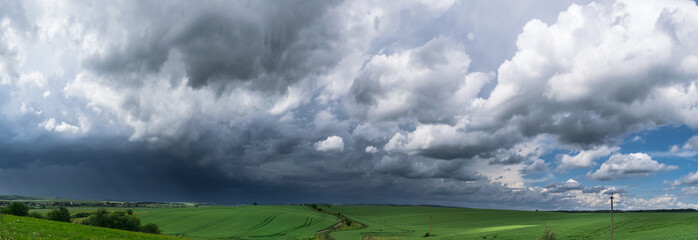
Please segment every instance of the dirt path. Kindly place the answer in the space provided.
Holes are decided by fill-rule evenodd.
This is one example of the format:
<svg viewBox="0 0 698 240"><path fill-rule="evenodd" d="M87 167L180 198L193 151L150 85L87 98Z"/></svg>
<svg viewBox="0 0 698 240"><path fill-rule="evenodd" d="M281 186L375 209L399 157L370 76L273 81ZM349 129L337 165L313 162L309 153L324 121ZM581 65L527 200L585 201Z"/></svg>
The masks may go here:
<svg viewBox="0 0 698 240"><path fill-rule="evenodd" d="M338 223L332 226L332 227L321 230L316 233L316 235L317 239L322 240L335 240L328 234L331 232L335 230L341 226L342 224L341 218L340 220L338 217L337 222ZM328 214L326 215L331 215L329 214Z"/></svg>
<svg viewBox="0 0 698 240"><path fill-rule="evenodd" d="M358 229L366 228L368 225L348 218L340 214L336 214L329 212L324 211L320 211L311 207L309 208L316 212L332 216L337 218L337 224L333 225L333 226L316 232L316 239L321 240L334 240L334 238L329 235L332 232L337 231L341 228L344 229L338 231L355 230ZM347 227L351 225L351 228ZM347 221L349 223L347 226Z"/></svg>

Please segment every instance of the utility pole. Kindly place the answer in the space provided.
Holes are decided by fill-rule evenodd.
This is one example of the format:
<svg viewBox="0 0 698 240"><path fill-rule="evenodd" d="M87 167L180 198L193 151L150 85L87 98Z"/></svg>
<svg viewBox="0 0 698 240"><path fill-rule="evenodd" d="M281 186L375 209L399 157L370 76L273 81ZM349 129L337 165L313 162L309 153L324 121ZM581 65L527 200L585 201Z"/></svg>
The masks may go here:
<svg viewBox="0 0 698 240"><path fill-rule="evenodd" d="M610 201L611 199L611 240L613 240L613 202L614 198L613 196L613 192L611 192Z"/></svg>

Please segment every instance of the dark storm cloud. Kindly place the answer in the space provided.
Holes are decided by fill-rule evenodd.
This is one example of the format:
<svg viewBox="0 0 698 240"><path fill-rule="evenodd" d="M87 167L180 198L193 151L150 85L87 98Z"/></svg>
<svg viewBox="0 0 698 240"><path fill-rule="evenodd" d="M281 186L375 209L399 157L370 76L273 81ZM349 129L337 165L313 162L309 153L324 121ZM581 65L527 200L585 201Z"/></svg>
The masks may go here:
<svg viewBox="0 0 698 240"><path fill-rule="evenodd" d="M230 84L242 84L256 90L285 92L287 86L313 74L321 72L334 64L340 59L339 36L331 22L322 19L328 8L336 5L339 1L287 1L270 4L262 2L244 1L242 2L211 2L186 9L182 6L168 8L169 4L164 6L147 4L143 6L154 11L139 10L134 16L126 16L143 20L134 29L143 29L140 33L134 32L128 35L130 41L112 46L106 53L93 56L83 63L97 73L122 75L129 72L146 73L159 72L173 50L180 54L191 87L198 88L211 84L218 88L224 88ZM168 10L182 17L170 17Z"/></svg>
<svg viewBox="0 0 698 240"><path fill-rule="evenodd" d="M416 179L431 178L440 178L453 179L461 181L473 181L485 179L485 177L472 170L472 166L469 166L463 162L451 161L443 161L437 160L421 159L404 155L393 157L385 156L375 164L374 171L377 173L387 174L393 176Z"/></svg>
<svg viewBox="0 0 698 240"><path fill-rule="evenodd" d="M29 195L48 195L94 199L105 199L139 201L149 200L172 201L212 201L234 203L245 203L257 200L272 201L282 196L302 190L288 184L256 181L237 177L226 177L227 173L215 165L202 165L163 151L154 151L134 144L121 149L111 149L103 147L99 149L82 148L78 146L63 146L66 150L50 149L28 153L21 166L0 169L0 175L3 182L2 191Z"/></svg>

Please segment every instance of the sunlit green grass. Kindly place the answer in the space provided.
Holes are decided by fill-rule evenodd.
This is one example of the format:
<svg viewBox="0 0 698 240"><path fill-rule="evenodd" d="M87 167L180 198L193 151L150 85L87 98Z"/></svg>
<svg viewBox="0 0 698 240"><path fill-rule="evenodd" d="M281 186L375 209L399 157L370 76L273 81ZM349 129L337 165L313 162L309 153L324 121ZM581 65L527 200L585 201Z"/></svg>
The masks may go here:
<svg viewBox="0 0 698 240"><path fill-rule="evenodd" d="M332 207L328 210L338 212L358 221L368 224L368 228L351 231L335 232L330 235L338 240L347 239L359 239L370 235L377 239L535 239L540 237L545 226L551 226L553 231L562 239L603 239L610 238L610 213L566 213L523 211L425 207L371 206L346 206L344 207ZM698 239L698 213L615 213L614 218L614 238L619 239ZM429 230L429 216L432 216L432 234L437 236L426 238L422 238Z"/></svg>
<svg viewBox="0 0 698 240"><path fill-rule="evenodd" d="M161 235L149 234L119 230L68 223L59 222L25 217L20 217L4 214L0 223L0 239L78 239L86 239L96 240L109 239L181 239L176 237Z"/></svg>

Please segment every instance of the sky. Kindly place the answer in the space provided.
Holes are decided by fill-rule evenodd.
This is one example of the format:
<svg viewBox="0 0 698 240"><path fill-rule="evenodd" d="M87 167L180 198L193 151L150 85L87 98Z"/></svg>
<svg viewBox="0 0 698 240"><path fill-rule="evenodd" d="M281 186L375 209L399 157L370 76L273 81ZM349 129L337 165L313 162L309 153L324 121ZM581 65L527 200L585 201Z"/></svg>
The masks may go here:
<svg viewBox="0 0 698 240"><path fill-rule="evenodd" d="M0 0L0 194L131 201L189 201L234 204L342 203L427 204L482 208L541 210L609 209L609 195L614 192L619 209L698 208L698 41L698 6L691 0L501 1L408 0L404 1L28 1Z"/></svg>

